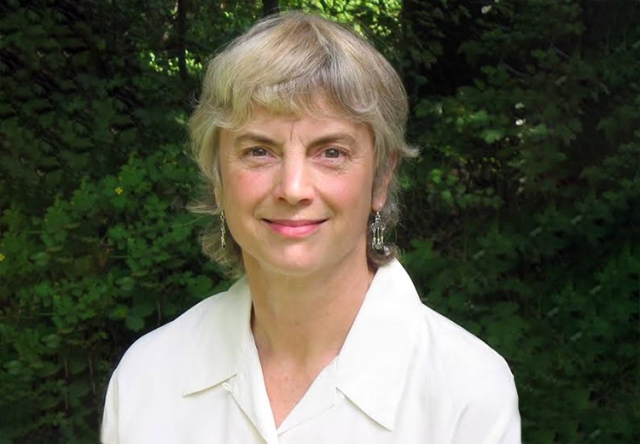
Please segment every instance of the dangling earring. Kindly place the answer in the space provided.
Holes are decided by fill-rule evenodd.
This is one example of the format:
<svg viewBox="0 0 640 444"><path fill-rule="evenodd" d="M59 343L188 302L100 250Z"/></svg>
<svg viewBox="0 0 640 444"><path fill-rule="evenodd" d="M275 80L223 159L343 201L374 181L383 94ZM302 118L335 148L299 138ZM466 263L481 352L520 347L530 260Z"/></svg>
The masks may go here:
<svg viewBox="0 0 640 444"><path fill-rule="evenodd" d="M220 230L221 234L221 248L224 250L226 247L225 234L226 236L225 219L224 211L223 209L220 213L220 218L221 226Z"/></svg>
<svg viewBox="0 0 640 444"><path fill-rule="evenodd" d="M380 211L376 211L374 222L371 224L372 238L372 243L371 245L373 249L380 252L384 250L384 238L383 233L387 225L381 220Z"/></svg>

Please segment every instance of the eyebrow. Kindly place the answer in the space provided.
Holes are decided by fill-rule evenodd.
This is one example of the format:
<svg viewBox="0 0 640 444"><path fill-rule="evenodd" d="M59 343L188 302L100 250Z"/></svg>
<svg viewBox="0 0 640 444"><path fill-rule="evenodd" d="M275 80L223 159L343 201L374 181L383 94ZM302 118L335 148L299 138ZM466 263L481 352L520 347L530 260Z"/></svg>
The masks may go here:
<svg viewBox="0 0 640 444"><path fill-rule="evenodd" d="M350 146L357 146L357 140L348 133L340 132L324 135L317 139L311 141L310 146L312 147L337 142L344 143ZM264 135L252 132L248 132L237 137L235 141L236 146L245 143L257 143L269 145L279 145L279 143Z"/></svg>
<svg viewBox="0 0 640 444"><path fill-rule="evenodd" d="M256 142L261 144L272 145L278 144L276 142L269 138L263 135L255 133L250 132L237 137L235 141L235 145L238 145L251 142L252 143Z"/></svg>
<svg viewBox="0 0 640 444"><path fill-rule="evenodd" d="M356 146L357 142L355 138L349 134L340 132L339 133L329 134L312 141L311 146L315 146L338 142L346 144L350 146Z"/></svg>

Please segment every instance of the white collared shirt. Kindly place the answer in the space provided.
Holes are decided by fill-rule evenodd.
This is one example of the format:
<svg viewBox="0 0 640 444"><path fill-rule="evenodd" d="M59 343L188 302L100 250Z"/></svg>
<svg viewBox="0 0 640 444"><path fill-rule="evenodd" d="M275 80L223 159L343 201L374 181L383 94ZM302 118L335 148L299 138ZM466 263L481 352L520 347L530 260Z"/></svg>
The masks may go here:
<svg viewBox="0 0 640 444"><path fill-rule="evenodd" d="M250 326L251 296L246 280L242 278L226 292L206 299L172 322L142 337L126 353L110 381L103 419L102 442L106 444L254 444L414 443L437 444L520 444L520 421L517 395L512 375L505 361L484 343L460 327L422 304L410 279L398 261L378 269L340 353L319 375L285 420L276 428Z"/></svg>

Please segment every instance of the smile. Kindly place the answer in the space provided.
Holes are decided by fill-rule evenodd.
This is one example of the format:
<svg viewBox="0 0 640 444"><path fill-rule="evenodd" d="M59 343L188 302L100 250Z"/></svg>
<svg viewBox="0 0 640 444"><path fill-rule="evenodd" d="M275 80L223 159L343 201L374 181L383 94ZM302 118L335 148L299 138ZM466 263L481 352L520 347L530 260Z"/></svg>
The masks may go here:
<svg viewBox="0 0 640 444"><path fill-rule="evenodd" d="M272 220L264 219L265 222L270 229L279 234L285 237L298 238L310 235L317 231L326 220Z"/></svg>

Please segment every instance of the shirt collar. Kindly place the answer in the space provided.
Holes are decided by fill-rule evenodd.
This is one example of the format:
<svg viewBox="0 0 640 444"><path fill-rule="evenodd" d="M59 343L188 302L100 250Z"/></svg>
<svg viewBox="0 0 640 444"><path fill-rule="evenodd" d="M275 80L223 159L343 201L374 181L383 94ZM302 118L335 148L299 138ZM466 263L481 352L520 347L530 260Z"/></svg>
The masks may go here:
<svg viewBox="0 0 640 444"><path fill-rule="evenodd" d="M398 406L408 377L409 366L415 353L417 332L421 324L420 299L410 278L400 263L395 260L389 264L380 268L374 277L362 306L346 339L337 361L337 388L367 415L384 427L390 430L394 428Z"/></svg>
<svg viewBox="0 0 640 444"><path fill-rule="evenodd" d="M234 284L229 290L210 299L208 307L190 328L184 362L185 366L182 372L184 378L182 386L184 396L202 391L221 383L237 374L240 360L247 347L253 343L250 322L252 302L248 285L244 276Z"/></svg>
<svg viewBox="0 0 640 444"><path fill-rule="evenodd" d="M419 316L421 302L410 278L400 263L395 260L377 270L358 314L336 361L336 387L352 402L368 416L389 430L393 430L398 406L406 381L415 346L416 330L420 327ZM251 297L246 278L242 278L226 292L214 297L209 307L192 327L184 368L183 395L187 396L215 386L238 374L238 366L244 353L254 343L250 327Z"/></svg>

